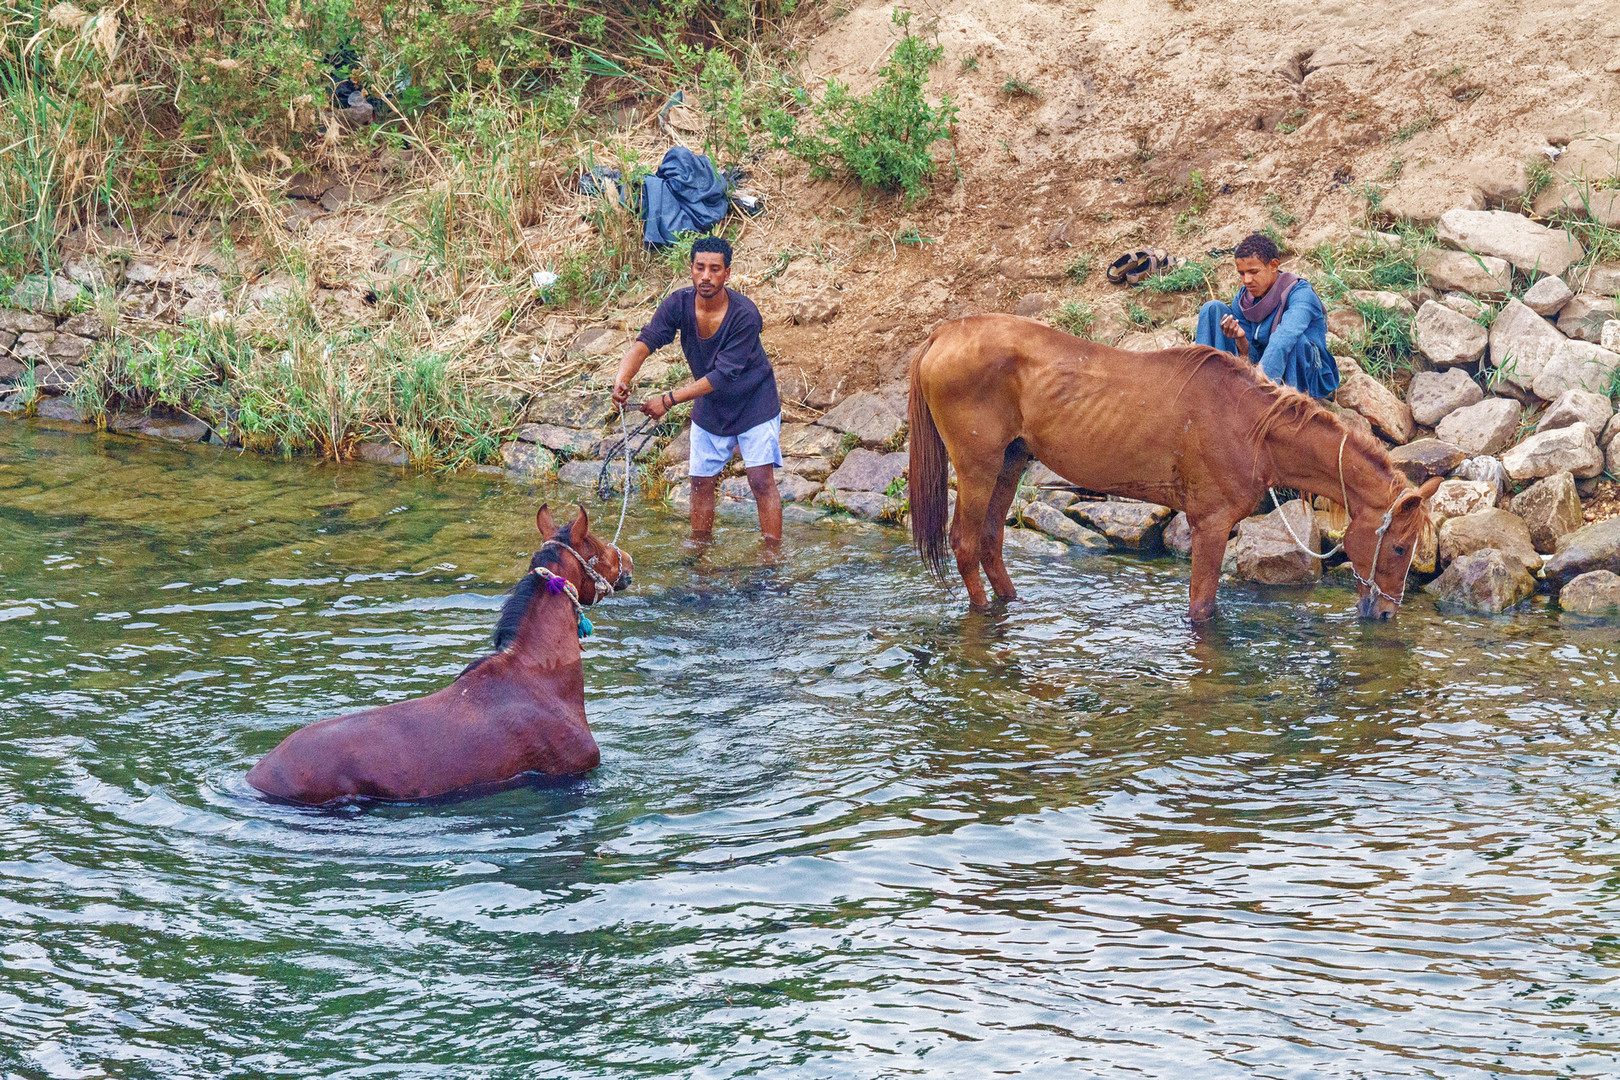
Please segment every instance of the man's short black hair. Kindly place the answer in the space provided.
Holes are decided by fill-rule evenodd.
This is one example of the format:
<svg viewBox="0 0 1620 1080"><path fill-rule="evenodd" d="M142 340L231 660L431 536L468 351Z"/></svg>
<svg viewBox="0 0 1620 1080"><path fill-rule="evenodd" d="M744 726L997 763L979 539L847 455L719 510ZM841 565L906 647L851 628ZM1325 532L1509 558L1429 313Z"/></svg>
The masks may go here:
<svg viewBox="0 0 1620 1080"><path fill-rule="evenodd" d="M722 255L726 268L731 267L733 251L730 243L721 237L704 236L694 241L691 251L691 257L694 262L696 255L703 252L717 253Z"/></svg>
<svg viewBox="0 0 1620 1080"><path fill-rule="evenodd" d="M1233 259L1258 258L1265 263L1280 259L1280 253L1275 243L1268 237L1259 233L1253 233L1240 242L1234 251Z"/></svg>

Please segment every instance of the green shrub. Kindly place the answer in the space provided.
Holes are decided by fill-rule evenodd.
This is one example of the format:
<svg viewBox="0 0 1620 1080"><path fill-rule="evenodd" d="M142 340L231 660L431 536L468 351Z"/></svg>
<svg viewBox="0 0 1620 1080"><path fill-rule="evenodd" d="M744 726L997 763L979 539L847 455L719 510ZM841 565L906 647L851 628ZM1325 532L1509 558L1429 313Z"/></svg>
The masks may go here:
<svg viewBox="0 0 1620 1080"><path fill-rule="evenodd" d="M1206 289L1214 280L1217 270L1216 264L1209 260L1191 260L1169 271L1148 277L1141 284L1146 291L1157 294L1174 293Z"/></svg>
<svg viewBox="0 0 1620 1080"><path fill-rule="evenodd" d="M1352 352L1366 372L1376 378L1387 381L1398 371L1412 368L1411 318L1400 312L1369 301L1358 301L1353 305L1363 318L1364 328L1350 343Z"/></svg>
<svg viewBox="0 0 1620 1080"><path fill-rule="evenodd" d="M1095 258L1089 254L1081 254L1074 258L1065 269L1065 276L1076 283L1084 283L1095 269Z"/></svg>
<svg viewBox="0 0 1620 1080"><path fill-rule="evenodd" d="M934 143L949 139L957 108L947 95L936 107L929 104L924 94L930 66L943 56L943 47L926 43L910 30L911 13L896 9L892 18L902 35L881 71L879 83L864 97L853 94L847 84L833 78L820 102L811 102L801 90L800 105L808 104L815 123L807 128L796 116L778 108L768 120L778 144L811 166L812 175L827 177L844 171L868 187L903 192L909 201L922 197L936 165L930 150Z"/></svg>
<svg viewBox="0 0 1620 1080"><path fill-rule="evenodd" d="M1064 303L1052 316L1053 325L1066 332L1082 338L1089 337L1094 327L1096 319L1094 311L1084 301L1072 300Z"/></svg>

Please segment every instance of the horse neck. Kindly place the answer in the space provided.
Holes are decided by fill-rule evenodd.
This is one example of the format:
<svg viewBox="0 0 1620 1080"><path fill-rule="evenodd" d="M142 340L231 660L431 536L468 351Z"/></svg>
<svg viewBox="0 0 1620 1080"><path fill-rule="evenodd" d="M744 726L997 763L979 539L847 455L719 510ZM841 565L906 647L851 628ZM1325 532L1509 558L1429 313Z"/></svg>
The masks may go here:
<svg viewBox="0 0 1620 1080"><path fill-rule="evenodd" d="M1348 436L1345 428L1328 413L1317 413L1300 426L1270 433L1267 438L1274 483L1328 498L1340 504L1348 497L1350 505L1344 508L1353 515L1369 510L1381 513L1388 508L1406 485L1387 459L1372 453L1362 441Z"/></svg>
<svg viewBox="0 0 1620 1080"><path fill-rule="evenodd" d="M541 593L531 604L512 642L507 651L528 664L541 668L548 668L579 664L582 659L577 620L573 607L566 595L552 592L542 583Z"/></svg>

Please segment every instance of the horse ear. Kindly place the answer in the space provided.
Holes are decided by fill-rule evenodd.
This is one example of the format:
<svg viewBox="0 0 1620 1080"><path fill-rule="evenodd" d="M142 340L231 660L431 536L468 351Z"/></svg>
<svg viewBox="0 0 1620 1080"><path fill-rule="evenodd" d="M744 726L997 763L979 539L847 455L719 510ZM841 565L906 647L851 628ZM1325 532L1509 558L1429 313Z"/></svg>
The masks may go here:
<svg viewBox="0 0 1620 1080"><path fill-rule="evenodd" d="M582 543L589 533L589 519L583 504L578 504L578 514L571 526L571 534L575 545Z"/></svg>
<svg viewBox="0 0 1620 1080"><path fill-rule="evenodd" d="M543 504L537 512L536 519L537 528L541 536L549 539L556 531L556 526L547 504Z"/></svg>
<svg viewBox="0 0 1620 1080"><path fill-rule="evenodd" d="M1423 500L1428 500L1433 496L1443 481L1442 477L1436 476L1431 478L1418 488L1418 493Z"/></svg>

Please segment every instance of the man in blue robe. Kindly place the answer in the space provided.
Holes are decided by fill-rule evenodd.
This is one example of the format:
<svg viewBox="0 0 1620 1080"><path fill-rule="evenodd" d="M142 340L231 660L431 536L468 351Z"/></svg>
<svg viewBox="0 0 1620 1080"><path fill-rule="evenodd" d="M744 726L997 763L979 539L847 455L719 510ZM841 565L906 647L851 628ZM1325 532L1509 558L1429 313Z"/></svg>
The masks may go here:
<svg viewBox="0 0 1620 1080"><path fill-rule="evenodd" d="M1325 309L1308 281L1279 269L1280 255L1275 245L1266 235L1251 234L1236 247L1233 260L1243 284L1230 304L1211 300L1201 307L1195 341L1257 362L1272 381L1292 387L1319 399L1331 396L1339 385L1338 367L1327 346Z"/></svg>

